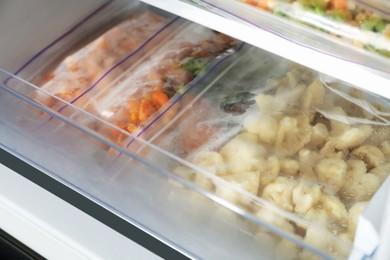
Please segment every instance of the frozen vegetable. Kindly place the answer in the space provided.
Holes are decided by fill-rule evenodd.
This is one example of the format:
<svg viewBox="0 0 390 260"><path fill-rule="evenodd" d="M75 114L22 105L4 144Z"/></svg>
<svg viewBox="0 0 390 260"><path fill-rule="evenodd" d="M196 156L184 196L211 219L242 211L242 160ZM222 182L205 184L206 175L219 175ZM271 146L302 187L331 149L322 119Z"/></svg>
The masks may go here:
<svg viewBox="0 0 390 260"><path fill-rule="evenodd" d="M42 89L68 102L72 102L84 92L107 71L117 63L125 56L135 50L149 38L167 23L166 18L150 11L143 11L138 14L133 15L104 33L96 39L67 57L52 71L43 76L40 83ZM36 99L41 102L50 107L55 107L57 103L55 98L49 98L40 91L37 95Z"/></svg>
<svg viewBox="0 0 390 260"><path fill-rule="evenodd" d="M369 7L370 5L361 1L351 0L240 0L240 1L256 7L302 23L329 34L346 40L357 46L379 54L386 57L390 57L390 21L384 13Z"/></svg>
<svg viewBox="0 0 390 260"><path fill-rule="evenodd" d="M353 241L357 218L383 181L390 174L389 135L383 135L390 126L386 118L377 114L378 110L366 109L362 104L370 103L370 107L379 107L384 116L388 113L387 105L368 97L371 95L335 82L330 83L323 80L319 75L296 65L283 77L277 80L270 79L263 91L256 95L255 104L249 105L248 110L235 120L243 125L238 134L231 137L221 134L229 128L216 129L221 135L222 141L214 136L208 140L220 145L207 144L202 147L196 147L194 152L186 157L199 167L216 176L216 180L194 169L188 179L193 181L201 175L209 180L208 190L233 203L243 206L260 218L286 231L294 233L311 245L339 257L346 257L349 252L331 236L337 237L344 241ZM264 207L258 210L242 191L257 195L280 208L310 222L313 226L299 223L277 214L272 210ZM310 252L292 247L286 242L281 241L277 248L287 248L298 257L315 257ZM233 186L221 182L217 178L222 178ZM282 258L286 257L280 252L276 252ZM339 91L345 94L338 96ZM233 190L234 186L241 191ZM206 117L205 121L213 120ZM227 113L220 107L222 113Z"/></svg>
<svg viewBox="0 0 390 260"><path fill-rule="evenodd" d="M186 23L180 29L172 32L172 36L165 42L157 44L156 48L149 53L136 66L130 66L128 71L123 73L111 83L109 87L93 98L89 98L86 109L108 122L117 126L127 132L136 133L148 124L150 118L171 99L177 94L181 94L186 90L187 86L194 78L207 69L214 59L236 45L237 41L229 37L201 26L191 23ZM108 136L114 141L119 143L126 137L115 130Z"/></svg>

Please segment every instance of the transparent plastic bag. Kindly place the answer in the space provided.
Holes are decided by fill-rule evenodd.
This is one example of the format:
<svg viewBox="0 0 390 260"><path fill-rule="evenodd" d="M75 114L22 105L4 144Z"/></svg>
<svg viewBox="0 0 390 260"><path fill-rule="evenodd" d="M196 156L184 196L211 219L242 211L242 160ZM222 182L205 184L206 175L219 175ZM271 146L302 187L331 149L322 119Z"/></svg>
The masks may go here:
<svg viewBox="0 0 390 260"><path fill-rule="evenodd" d="M109 70L130 53L136 52L148 39L161 30L168 22L166 18L154 12L147 10L138 9L136 13L104 33L99 37L66 58L52 71L42 76L39 84L42 89L68 102L72 102L86 91ZM36 100L52 108L57 109L55 99L46 100L37 94Z"/></svg>
<svg viewBox="0 0 390 260"><path fill-rule="evenodd" d="M161 42L153 41L147 49L145 57L135 60L127 61L120 68L116 68L107 75L110 79L106 81L107 86L100 88L99 86L76 102L75 105L83 104L84 109L110 123L130 133L136 133L149 123L152 117L160 110L168 106L171 99L177 99L186 89L189 83L199 75L205 72L214 61L238 44L234 39L209 29L180 19L176 21L166 32L167 36L166 40ZM106 133L108 138L116 142L121 143L125 137L119 132ZM99 132L99 126L95 127Z"/></svg>
<svg viewBox="0 0 390 260"><path fill-rule="evenodd" d="M390 173L390 126L389 122L390 102L384 98L367 93L303 67L289 63L281 58L278 62L272 62L272 57L254 50L245 53L243 59L229 69L190 105L185 110L154 142L158 146L192 163L192 167L171 165L174 172L205 190L214 193L219 197L239 206L289 233L299 236L306 243L337 258L346 258L350 252L348 247L339 246L340 240L347 244L353 242L358 217ZM265 210L259 210L241 194L221 183L220 178L241 190L265 200L311 224L305 227L289 218L275 218ZM307 251L298 252L297 257L308 258ZM254 70L241 70L244 65ZM327 233L334 238L325 238ZM323 231L314 231L314 227ZM201 169L209 174L204 174Z"/></svg>
<svg viewBox="0 0 390 260"><path fill-rule="evenodd" d="M321 31L350 42L356 46L360 47L388 58L390 57L390 22L388 12L372 5L367 1L343 0L321 0L317 1L303 0L294 1L272 0L241 0L243 2L271 12L275 14L307 25Z"/></svg>

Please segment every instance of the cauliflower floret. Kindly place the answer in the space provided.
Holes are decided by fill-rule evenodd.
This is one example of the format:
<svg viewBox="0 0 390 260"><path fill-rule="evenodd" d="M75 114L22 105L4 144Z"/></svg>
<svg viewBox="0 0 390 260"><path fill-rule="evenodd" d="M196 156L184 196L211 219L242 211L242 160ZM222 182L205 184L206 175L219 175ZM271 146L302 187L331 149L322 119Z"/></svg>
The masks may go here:
<svg viewBox="0 0 390 260"><path fill-rule="evenodd" d="M307 228L306 234L304 240L307 244L311 245L316 248L341 259L345 259L348 255L349 252L348 247L346 248L342 245L339 244L338 240L334 239L329 233L323 230L313 227ZM304 250L301 255L301 259L323 259L318 257L318 255L314 255L309 252Z"/></svg>
<svg viewBox="0 0 390 260"><path fill-rule="evenodd" d="M240 188L249 192L253 194L257 195L258 190L259 186L260 174L258 171L254 171L250 172L244 172L233 175L222 177L234 186ZM248 199L246 199L246 196L239 192L222 182L217 180L214 183L216 187L216 195L229 201L233 203L240 203L244 205L249 203Z"/></svg>
<svg viewBox="0 0 390 260"><path fill-rule="evenodd" d="M390 172L390 163L386 163L371 170L370 173L371 173L378 177L381 182L382 182L389 176Z"/></svg>
<svg viewBox="0 0 390 260"><path fill-rule="evenodd" d="M330 141L334 143L335 147L336 148L340 150L354 148L360 145L371 135L373 131L370 125L364 125L363 126L348 128L350 129L346 130L336 137L328 141Z"/></svg>
<svg viewBox="0 0 390 260"><path fill-rule="evenodd" d="M358 221L359 217L363 212L367 206L368 202L359 202L355 204L349 209L349 215L348 234L353 238L355 234Z"/></svg>
<svg viewBox="0 0 390 260"><path fill-rule="evenodd" d="M327 214L329 219L330 223L334 224L335 222L341 226L341 227L346 226L348 219L348 213L342 201L336 197L332 195L327 194L323 193L321 198L320 201L321 206Z"/></svg>
<svg viewBox="0 0 390 260"><path fill-rule="evenodd" d="M332 243L331 239L326 231L327 230L320 229L316 227L310 227L306 230L306 234L304 240L304 241L310 245L320 250L322 250L326 252L329 252L330 247Z"/></svg>
<svg viewBox="0 0 390 260"><path fill-rule="evenodd" d="M390 156L390 142L389 140L385 140L387 141L383 141L380 145L380 148L383 153L389 158Z"/></svg>
<svg viewBox="0 0 390 260"><path fill-rule="evenodd" d="M329 235L323 231L310 229L309 234L305 237L305 241L312 245L316 246L316 248L333 256L338 259L346 259L350 253L350 248L351 244L349 239L342 234L338 234L338 238L346 242L341 244L340 241L333 238ZM300 255L300 259L304 259L317 260L323 259L323 258L307 250L302 250Z"/></svg>
<svg viewBox="0 0 390 260"><path fill-rule="evenodd" d="M174 169L174 173L179 176L183 178L184 179L191 181L193 180L196 174L196 171L194 169L187 167L183 166L179 166Z"/></svg>
<svg viewBox="0 0 390 260"><path fill-rule="evenodd" d="M321 188L319 185L315 184L310 184L306 182L302 181L301 180L297 186L296 186L292 192L292 199L295 206L294 207L294 211L301 214L305 213L309 210L318 202L321 197Z"/></svg>
<svg viewBox="0 0 390 260"><path fill-rule="evenodd" d="M352 151L352 154L357 157L363 160L366 164L369 170L370 169L371 169L379 166L385 162L385 156L379 148L371 145L364 145L359 147Z"/></svg>
<svg viewBox="0 0 390 260"><path fill-rule="evenodd" d="M369 142L374 144L378 144L386 142L386 141L389 142L390 130L389 124L385 126L373 126L374 130L373 133L369 139ZM390 111L387 111L388 114Z"/></svg>
<svg viewBox="0 0 390 260"><path fill-rule="evenodd" d="M226 144L220 151L220 153L227 164L227 170L229 174L233 174L243 172L248 172L252 170L254 164L265 154L265 150L262 146L243 136L238 135Z"/></svg>
<svg viewBox="0 0 390 260"><path fill-rule="evenodd" d="M287 72L283 78L275 81L277 82L272 85L276 86L276 94L279 94L284 92L292 88L292 86L296 86L298 84L298 80L299 74L294 73L294 70L290 70L292 71Z"/></svg>
<svg viewBox="0 0 390 260"><path fill-rule="evenodd" d="M294 229L293 225L289 223L286 219L268 208L261 208L255 215L265 222L270 224L283 230L289 233L293 233ZM261 227L261 232L263 231Z"/></svg>
<svg viewBox="0 0 390 260"><path fill-rule="evenodd" d="M352 234L348 232L344 233L338 233L337 236L341 239L347 242L352 242L354 238L354 234Z"/></svg>
<svg viewBox="0 0 390 260"><path fill-rule="evenodd" d="M286 239L282 239L278 244L275 249L275 259L280 260L294 260L294 259L298 260L299 258L299 254L301 250L301 247L294 243Z"/></svg>
<svg viewBox="0 0 390 260"><path fill-rule="evenodd" d="M351 127L347 124L343 122L338 120L330 119L330 122L331 136L338 136L344 133L350 129ZM335 106L329 111L336 117L340 117L340 118L344 117L348 117L347 113L345 112L343 108L339 106Z"/></svg>
<svg viewBox="0 0 390 260"><path fill-rule="evenodd" d="M296 187L297 183L294 179L292 179L284 177L277 177L274 181L266 186L263 191L262 196L265 200L269 201L274 204L280 207L289 211L292 211L294 207L293 205L292 198L292 192L295 187Z"/></svg>
<svg viewBox="0 0 390 260"><path fill-rule="evenodd" d="M342 186L344 184L347 171L347 163L343 160L336 158L327 158L318 162L315 168L315 171L319 181L323 183L328 185L336 193Z"/></svg>
<svg viewBox="0 0 390 260"><path fill-rule="evenodd" d="M267 115L275 114L276 113L283 110L286 105L285 104L284 100L281 100L277 95L273 96L275 95L259 94L255 99L257 104L260 109L260 112Z"/></svg>
<svg viewBox="0 0 390 260"><path fill-rule="evenodd" d="M287 153L287 155L291 155L297 152L303 148L305 144L306 144L310 141L311 137L312 130L309 121L310 121L308 116L301 116L297 118L289 117L284 117L279 123L275 145L284 149Z"/></svg>
<svg viewBox="0 0 390 260"><path fill-rule="evenodd" d="M299 153L300 171L302 175L302 179L312 181L317 181L317 177L314 173L314 167L321 158L320 154L314 151L312 151L308 149L302 149Z"/></svg>
<svg viewBox="0 0 390 260"><path fill-rule="evenodd" d="M275 180L278 176L280 171L280 166L279 159L275 156L271 156L266 160L264 159L259 161L256 168L260 171L261 175L261 177L260 181L261 187L263 187L268 184Z"/></svg>
<svg viewBox="0 0 390 260"><path fill-rule="evenodd" d="M239 136L243 138L251 141L255 143L258 143L259 141L259 139L257 135L249 132L247 132L245 131L240 133L236 136Z"/></svg>
<svg viewBox="0 0 390 260"><path fill-rule="evenodd" d="M310 260L323 260L323 258L312 252L308 250L304 249L300 252L299 259Z"/></svg>
<svg viewBox="0 0 390 260"><path fill-rule="evenodd" d="M280 173L284 176L291 177L297 175L299 171L300 167L300 165L298 161L292 159L288 159L288 158L286 159L282 159L280 162Z"/></svg>
<svg viewBox="0 0 390 260"><path fill-rule="evenodd" d="M313 147L317 147L323 145L327 139L329 134L328 131L327 127L323 124L321 123L317 123L316 125L312 127L312 132L311 139L309 144Z"/></svg>
<svg viewBox="0 0 390 260"><path fill-rule="evenodd" d="M327 227L329 222L329 218L327 212L322 209L314 208L310 209L309 209L305 215L302 217L306 220L315 224L315 226L320 227ZM306 229L306 227L304 226L302 227Z"/></svg>
<svg viewBox="0 0 390 260"><path fill-rule="evenodd" d="M351 159L347 161L348 167L348 176L352 174L353 173L365 174L367 172L367 168L365 163L361 160Z"/></svg>
<svg viewBox="0 0 390 260"><path fill-rule="evenodd" d="M364 162L360 161L360 163L357 162L360 160L352 160L347 163L354 166L352 168L347 175L346 181L343 186L338 193L341 198L346 202L351 203L369 200L379 187L381 183L379 178L375 175L371 173L366 173L365 166L363 169Z"/></svg>
<svg viewBox="0 0 390 260"><path fill-rule="evenodd" d="M198 173L195 175L194 182L196 184L203 189L207 191L209 191L213 190L214 186L212 180L203 174L202 173Z"/></svg>
<svg viewBox="0 0 390 260"><path fill-rule="evenodd" d="M323 103L325 92L325 90L320 80L316 79L308 86L303 96L303 99L301 108L305 110L319 106Z"/></svg>
<svg viewBox="0 0 390 260"><path fill-rule="evenodd" d="M209 152L198 153L194 158L193 160L194 164L195 164L200 167L203 168L211 173L219 175L226 175L226 167L222 156L218 153L213 151L209 151Z"/></svg>
<svg viewBox="0 0 390 260"><path fill-rule="evenodd" d="M248 132L259 135L258 136L260 141L268 144L273 144L275 143L278 126L278 122L277 121L274 117L270 116L249 115L245 118L244 123L244 127Z"/></svg>
<svg viewBox="0 0 390 260"><path fill-rule="evenodd" d="M258 189L259 189L260 177L261 175L259 171L252 171L250 172L240 173L233 175L232 175L225 177L225 179L234 184L238 185L243 189L253 194L257 195Z"/></svg>

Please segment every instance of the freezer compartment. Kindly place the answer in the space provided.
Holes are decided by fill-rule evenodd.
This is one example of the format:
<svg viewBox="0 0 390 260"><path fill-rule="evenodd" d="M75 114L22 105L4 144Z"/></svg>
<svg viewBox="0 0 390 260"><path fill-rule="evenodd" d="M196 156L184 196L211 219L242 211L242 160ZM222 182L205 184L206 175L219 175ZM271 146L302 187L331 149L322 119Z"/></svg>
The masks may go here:
<svg viewBox="0 0 390 260"><path fill-rule="evenodd" d="M244 48L238 52L230 65L215 71L205 81L205 90L191 101L172 122L169 127L159 128L160 133L148 140L163 149L191 163L191 167L172 165L172 171L209 192L278 227L308 244L336 258L347 258L351 251L347 243L353 244L359 217L364 211L375 192L380 189L390 172L390 148L389 100L357 89L347 84L252 47ZM260 205L272 204L285 213L282 218L275 217ZM297 250L290 258L306 258L311 255ZM148 157L147 149L141 146L138 151ZM361 249L355 244L353 251ZM312 230L317 227L321 232Z"/></svg>
<svg viewBox="0 0 390 260"><path fill-rule="evenodd" d="M239 45L238 41L230 37L135 1L114 1L92 15L105 17L107 11L112 16L103 24L87 19L81 27L100 26L89 32L88 38L80 28L63 38L54 45L35 55L33 61L26 62L16 74L28 82L35 84L39 89L25 89L22 82L10 77L4 80L4 84L11 89L22 91L31 99L70 118L74 118L82 124L89 124L98 132L117 143L126 145L129 133L136 134L153 123L155 118L167 108L174 105L188 89L198 81L207 70L226 56L231 55ZM116 127L109 132L104 125L75 114L69 104L75 105ZM43 117L41 125L49 124L52 119ZM52 53L54 49L61 47L60 51ZM74 41L74 45L67 42Z"/></svg>
<svg viewBox="0 0 390 260"><path fill-rule="evenodd" d="M68 118L29 99L23 91L10 89L0 84L0 141L1 147L36 167L59 182L75 190L105 208L156 237L184 254L192 257L208 259L213 258L236 259L241 256L250 259L273 259L274 251L268 249L274 247L277 240L283 240L282 246L295 250L302 246L320 254L316 249L306 245L282 230L254 217L250 214L189 182L172 172L168 166L183 164L183 168L189 164L177 157L147 143L141 139L136 139L139 143L148 146L148 157L130 152L101 136L94 130L74 119ZM97 121L101 120L70 104L76 113ZM114 161L106 159L113 156L107 152L107 147L121 153ZM52 119L43 126L36 125L45 117ZM0 77L2 82L11 75L2 71ZM276 215L280 212L271 206L263 205ZM254 229L268 230L268 233L254 234ZM35 88L30 83L22 82L25 88Z"/></svg>
<svg viewBox="0 0 390 260"><path fill-rule="evenodd" d="M4 148L26 160L65 185L69 186L132 223L138 225L184 253L195 257L236 259L243 256L247 258L325 257L346 258L351 252L355 255L365 255L360 246L352 243L354 224L364 206L364 202L353 209L353 204L368 200L388 174L388 142L370 140L375 137L388 138L388 100L359 90L313 71L300 67L274 55L244 45L228 37L198 25L189 23L154 9L155 14L163 16L161 27L140 45L140 51L130 52L121 60L113 65L83 92L70 99L42 87L40 81L50 68L55 68L51 60L38 59L31 63L44 65L42 71L28 63L19 77L0 69L0 87L0 143ZM142 121L137 110L155 98L144 84L152 82L167 97L158 109L152 104L153 113L134 129L129 124ZM346 189L341 183L348 174L353 175L350 182L368 179L374 188L366 191L364 180L360 185L364 188L350 189L359 196L350 196L346 203L334 194ZM276 197L270 191L268 198L259 198L272 183L277 188L290 187ZM190 76L178 81L169 77L172 71L166 71L171 65ZM336 161L342 165L341 171L335 170L339 181L333 182L333 174L322 170ZM133 13L150 8L136 2L115 1L111 3L129 4ZM368 154L367 149L360 149L366 141L371 150L384 154L379 161ZM135 95L136 105L132 101L134 90L146 89L147 95ZM313 171L301 182L301 168ZM302 216L314 204L318 207L308 217ZM306 206L296 206L299 196L305 197ZM329 158L324 167L316 166L314 162ZM297 188L295 204L291 205L292 190ZM348 164L344 159L349 156L359 162ZM61 68L61 59L54 54L57 68ZM323 106L323 96L330 97L330 101ZM111 116L120 114L119 120L111 120ZM173 88L173 93L163 91L167 87ZM348 172L355 165L359 172ZM255 164L258 170L250 168ZM288 203L283 202L285 194ZM321 219L319 224L314 219Z"/></svg>
<svg viewBox="0 0 390 260"><path fill-rule="evenodd" d="M234 20L238 20L281 37L302 46L333 56L383 72L389 73L389 43L390 39L388 33L390 29L389 20L389 6L384 0L374 4L368 1L284 1L264 0L266 1L236 0L223 1L217 0L202 0L190 1L184 0L184 2L194 3L201 7Z"/></svg>

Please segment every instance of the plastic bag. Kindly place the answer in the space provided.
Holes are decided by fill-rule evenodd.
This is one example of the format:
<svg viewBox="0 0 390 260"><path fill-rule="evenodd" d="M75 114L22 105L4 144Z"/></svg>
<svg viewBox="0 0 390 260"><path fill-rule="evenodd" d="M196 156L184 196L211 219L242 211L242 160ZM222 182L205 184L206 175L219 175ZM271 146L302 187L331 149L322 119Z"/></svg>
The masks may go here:
<svg viewBox="0 0 390 260"><path fill-rule="evenodd" d="M130 17L107 31L90 43L64 59L53 71L43 76L40 84L42 89L68 102L72 102L81 95L96 81L101 77L124 57L130 53L137 51L138 48L151 37L162 29L168 21L165 17L151 11L145 10L140 10L140 13L131 15ZM55 99L49 99L41 97L37 94L36 100L52 108L57 108Z"/></svg>
<svg viewBox="0 0 390 260"><path fill-rule="evenodd" d="M219 197L239 206L289 233L299 236L307 244L338 257L345 258L349 253L348 247L341 246L342 242L352 244L358 218L371 198L390 173L390 104L388 100L359 90L306 68L280 60L274 64L266 55L252 51L240 62L226 71L220 79L187 108L187 113L182 114L154 143L164 149L191 162L193 167L175 167L174 172ZM272 216L266 209L259 209L245 197L249 193L271 203L282 209L299 217L300 221ZM295 252L290 257L305 258L311 254L304 250ZM243 192L237 192L218 180L224 180ZM303 226L301 221L309 221L310 226ZM197 169L207 171L207 175Z"/></svg>
<svg viewBox="0 0 390 260"><path fill-rule="evenodd" d="M166 106L172 98L176 99L184 92L188 85L193 79L207 70L209 65L218 57L236 45L237 41L227 36L195 24L178 20L170 29L170 38L164 42L154 42L144 58L127 64L128 68L126 72L122 72L122 68L113 70L108 76L116 79L108 81L109 85L100 91L98 90L80 99L80 103L85 103L84 109L112 124L130 133L135 133L148 123L153 115L162 108ZM119 143L125 138L120 131L113 133L104 133L112 140Z"/></svg>
<svg viewBox="0 0 390 260"><path fill-rule="evenodd" d="M294 20L334 36L336 36L352 43L357 46L381 55L385 57L390 57L390 20L386 11L371 5L367 1L344 0L316 0L318 1L304 0L287 1L279 0L243 0L241 1L283 17Z"/></svg>

